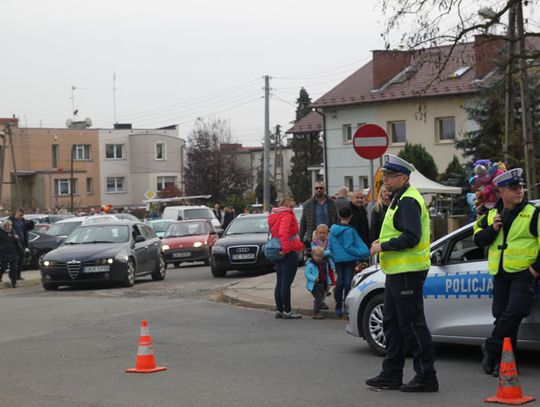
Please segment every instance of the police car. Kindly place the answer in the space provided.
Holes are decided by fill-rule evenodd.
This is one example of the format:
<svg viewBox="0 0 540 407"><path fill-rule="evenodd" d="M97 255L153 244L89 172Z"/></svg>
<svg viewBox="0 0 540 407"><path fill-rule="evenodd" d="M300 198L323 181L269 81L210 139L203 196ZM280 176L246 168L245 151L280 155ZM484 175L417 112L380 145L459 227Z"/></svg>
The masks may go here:
<svg viewBox="0 0 540 407"><path fill-rule="evenodd" d="M491 313L493 280L488 272L487 259L487 248L478 248L473 241L473 224L471 223L438 240L431 244L431 265L424 287L424 305L427 322L435 342L439 342L480 345L493 329L493 318ZM352 287L345 301L349 315L349 321L346 327L347 334L364 338L374 353L384 356L386 344L382 326L385 276L377 263L354 277ZM540 350L540 285L536 282L531 314L521 324L518 337L519 348Z"/></svg>

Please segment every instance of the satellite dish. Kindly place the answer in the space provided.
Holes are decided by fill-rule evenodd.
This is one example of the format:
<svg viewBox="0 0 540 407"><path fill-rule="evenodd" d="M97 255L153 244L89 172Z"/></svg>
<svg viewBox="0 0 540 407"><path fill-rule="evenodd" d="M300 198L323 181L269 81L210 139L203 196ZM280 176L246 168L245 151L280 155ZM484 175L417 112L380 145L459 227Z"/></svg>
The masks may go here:
<svg viewBox="0 0 540 407"><path fill-rule="evenodd" d="M72 127L72 123L73 123L71 119L67 119L65 123L65 124L67 128L71 128Z"/></svg>
<svg viewBox="0 0 540 407"><path fill-rule="evenodd" d="M85 122L87 126L87 127L91 127L92 125L92 121L88 116L86 119L85 117Z"/></svg>

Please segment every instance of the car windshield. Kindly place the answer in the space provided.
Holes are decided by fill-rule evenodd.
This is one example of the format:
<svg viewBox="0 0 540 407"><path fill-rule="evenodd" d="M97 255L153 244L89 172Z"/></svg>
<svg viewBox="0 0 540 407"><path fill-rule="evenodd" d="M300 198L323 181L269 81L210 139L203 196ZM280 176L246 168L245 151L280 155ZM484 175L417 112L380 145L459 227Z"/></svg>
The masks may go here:
<svg viewBox="0 0 540 407"><path fill-rule="evenodd" d="M155 232L165 232L170 224L171 224L171 222L163 221L158 221L156 222L152 222L148 224Z"/></svg>
<svg viewBox="0 0 540 407"><path fill-rule="evenodd" d="M101 225L97 226L84 226L77 229L66 239L65 244L85 244L108 243L116 243L127 242L129 239L129 227L122 225Z"/></svg>
<svg viewBox="0 0 540 407"><path fill-rule="evenodd" d="M226 235L246 234L253 233L268 233L268 226L267 217L250 217L244 216L234 219L233 221L229 226L226 232Z"/></svg>
<svg viewBox="0 0 540 407"><path fill-rule="evenodd" d="M211 219L215 218L215 217L211 209L207 208L197 208L195 209L185 209L184 212L184 219Z"/></svg>
<svg viewBox="0 0 540 407"><path fill-rule="evenodd" d="M178 237L198 235L206 234L207 233L203 222L190 222L188 223L183 223L171 224L166 231L164 238L171 237Z"/></svg>
<svg viewBox="0 0 540 407"><path fill-rule="evenodd" d="M52 224L50 228L47 229L46 234L54 236L66 236L68 235L79 226L81 225L82 221L75 221L71 222L59 222Z"/></svg>

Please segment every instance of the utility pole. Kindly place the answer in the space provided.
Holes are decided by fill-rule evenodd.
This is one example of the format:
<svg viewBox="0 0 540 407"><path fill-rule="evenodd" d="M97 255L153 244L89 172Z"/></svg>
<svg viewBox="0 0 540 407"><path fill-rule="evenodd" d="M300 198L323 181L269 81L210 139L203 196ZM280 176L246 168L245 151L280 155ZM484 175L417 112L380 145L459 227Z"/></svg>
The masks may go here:
<svg viewBox="0 0 540 407"><path fill-rule="evenodd" d="M269 116L269 102L270 90L269 83L270 77L267 75L264 76L265 84L264 88L265 92L265 117L264 140L264 149L263 172L263 212L266 212L270 210L270 187L269 180L270 176L269 167L270 139Z"/></svg>
<svg viewBox="0 0 540 407"><path fill-rule="evenodd" d="M74 164L75 146L73 143L71 149L70 171L70 184L69 182L70 188L70 211L73 215L74 211Z"/></svg>
<svg viewBox="0 0 540 407"><path fill-rule="evenodd" d="M2 197L4 182L4 175L5 157L6 139L6 135L4 132L0 132L0 136L2 139L2 145L0 155L0 207L2 204Z"/></svg>
<svg viewBox="0 0 540 407"><path fill-rule="evenodd" d="M514 63L515 47L515 5L512 5L509 11L508 34L508 50L507 63L505 73L505 128L503 144L503 159L505 163L509 164L509 141L514 129L514 118L513 114L514 102L514 83L513 78L515 62Z"/></svg>
<svg viewBox="0 0 540 407"><path fill-rule="evenodd" d="M15 157L12 134L11 123L6 123L6 130L9 140L13 169L16 191L16 204L17 202L16 208L11 208L13 209L18 208L22 206L21 201L20 188L15 158ZM13 207L13 203L12 206Z"/></svg>
<svg viewBox="0 0 540 407"><path fill-rule="evenodd" d="M526 53L522 1L517 2L516 16L517 30L517 34L519 41L519 57L520 79L521 110L522 116L522 122L524 149L525 168L528 192L528 199L532 200L536 199L536 177L535 154L534 141L532 132L533 128L529 90L529 83Z"/></svg>

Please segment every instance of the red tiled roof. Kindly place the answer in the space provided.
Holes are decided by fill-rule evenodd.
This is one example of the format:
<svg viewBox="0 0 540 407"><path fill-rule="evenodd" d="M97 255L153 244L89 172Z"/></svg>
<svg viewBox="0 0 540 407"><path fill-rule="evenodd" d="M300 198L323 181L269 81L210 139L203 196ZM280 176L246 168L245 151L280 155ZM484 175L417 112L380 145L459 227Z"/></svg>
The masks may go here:
<svg viewBox="0 0 540 407"><path fill-rule="evenodd" d="M475 51L473 43L457 44L454 50L448 64L441 73L440 78L431 83L437 71L437 67L443 56L448 54L451 46L446 46L419 51L413 51L410 66L415 70L410 78L400 83L389 84L391 78L378 90L373 90L373 72L374 68L372 60L313 103L311 107L322 107L359 104L410 98L421 95L426 97L434 96L464 94L476 92L480 84L475 77ZM459 78L451 78L452 74L458 69L465 66L472 67Z"/></svg>
<svg viewBox="0 0 540 407"><path fill-rule="evenodd" d="M293 134L312 133L322 131L323 123L322 116L318 113L312 111L297 122L293 127L286 131L286 134Z"/></svg>

